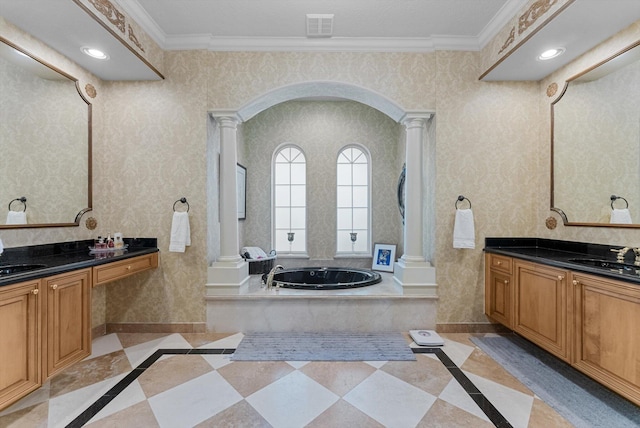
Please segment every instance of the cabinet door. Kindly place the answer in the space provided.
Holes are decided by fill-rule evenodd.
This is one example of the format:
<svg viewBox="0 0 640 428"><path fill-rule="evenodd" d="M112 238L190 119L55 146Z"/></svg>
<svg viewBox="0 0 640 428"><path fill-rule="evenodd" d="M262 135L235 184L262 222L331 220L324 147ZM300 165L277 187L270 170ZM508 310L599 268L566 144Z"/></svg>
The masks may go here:
<svg viewBox="0 0 640 428"><path fill-rule="evenodd" d="M91 346L90 309L91 269L87 269L47 278L42 283L47 292L46 319L46 338L44 362L46 377L50 377L59 371L89 355Z"/></svg>
<svg viewBox="0 0 640 428"><path fill-rule="evenodd" d="M523 336L564 360L569 361L568 330L569 326L567 321L569 308L568 303L567 282L568 272L566 271L542 265L517 261L515 265L515 287L514 330Z"/></svg>
<svg viewBox="0 0 640 428"><path fill-rule="evenodd" d="M4 408L37 388L41 385L40 357L40 321L41 305L38 293L39 293L40 280L0 287L0 409Z"/></svg>
<svg viewBox="0 0 640 428"><path fill-rule="evenodd" d="M640 337L637 332L640 325L640 288L636 285L583 274L573 274L573 280L575 311L575 353L573 365L590 376L639 405L640 405Z"/></svg>
<svg viewBox="0 0 640 428"><path fill-rule="evenodd" d="M485 311L487 316L511 329L512 327L512 320L511 309L512 305L511 292L511 276L490 268L486 282Z"/></svg>

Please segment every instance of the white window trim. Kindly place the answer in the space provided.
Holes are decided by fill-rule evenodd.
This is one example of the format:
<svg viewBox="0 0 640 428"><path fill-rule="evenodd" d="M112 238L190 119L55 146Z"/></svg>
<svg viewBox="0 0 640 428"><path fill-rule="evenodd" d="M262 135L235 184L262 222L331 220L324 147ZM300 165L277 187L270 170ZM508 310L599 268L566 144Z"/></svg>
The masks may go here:
<svg viewBox="0 0 640 428"><path fill-rule="evenodd" d="M370 151L364 145L357 143L352 143L344 146L339 149L333 166L336 168L336 202L334 207L334 211L336 214L336 226L334 232L336 238L334 258L355 258L372 257L372 236L373 232L372 227L372 213L373 209L372 204L372 159ZM338 251L337 232L338 232L337 225L337 162L342 152L349 148L355 148L363 152L367 159L367 166L368 182L367 186L368 200L368 211L367 220L368 236L367 249L364 251Z"/></svg>
<svg viewBox="0 0 640 428"><path fill-rule="evenodd" d="M284 149L290 147L297 149L301 152L305 159L305 170L306 172L307 158L305 151L300 146L287 142L277 146L272 153L271 166L271 195L270 199L271 207L271 248L276 248L276 235L275 206L275 163L277 155ZM305 175L305 234L304 251L296 252L281 252L277 254L282 256L280 257L293 258L309 258L308 251L308 219L307 186L307 178Z"/></svg>

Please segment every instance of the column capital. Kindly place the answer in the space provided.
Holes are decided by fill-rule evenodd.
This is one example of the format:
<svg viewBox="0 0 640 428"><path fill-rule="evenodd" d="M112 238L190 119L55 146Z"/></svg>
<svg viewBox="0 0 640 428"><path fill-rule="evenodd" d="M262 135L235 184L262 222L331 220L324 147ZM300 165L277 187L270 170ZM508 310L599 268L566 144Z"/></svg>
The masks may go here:
<svg viewBox="0 0 640 428"><path fill-rule="evenodd" d="M211 111L210 114L212 118L222 126L237 126L239 123L243 123L236 111L226 111L219 110L221 111Z"/></svg>
<svg viewBox="0 0 640 428"><path fill-rule="evenodd" d="M428 120L432 117L432 113L418 112L408 112L401 118L400 123L404 124L407 128L420 127L424 126Z"/></svg>

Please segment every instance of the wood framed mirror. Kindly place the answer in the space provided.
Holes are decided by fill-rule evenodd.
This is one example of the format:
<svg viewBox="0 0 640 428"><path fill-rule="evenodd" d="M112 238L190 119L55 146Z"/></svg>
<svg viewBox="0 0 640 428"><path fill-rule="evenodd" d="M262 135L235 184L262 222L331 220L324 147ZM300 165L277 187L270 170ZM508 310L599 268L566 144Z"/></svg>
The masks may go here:
<svg viewBox="0 0 640 428"><path fill-rule="evenodd" d="M561 94L551 105L551 210L559 212L566 226L616 227L640 228L640 40L598 64L568 79ZM632 222L617 223L611 214L614 208L618 210L627 210Z"/></svg>
<svg viewBox="0 0 640 428"><path fill-rule="evenodd" d="M2 119L0 126L0 209L0 228L59 227L78 226L82 215L92 209L91 142L91 104L80 91L78 79L47 63L0 36L0 107ZM10 224L10 211L25 213L26 223Z"/></svg>

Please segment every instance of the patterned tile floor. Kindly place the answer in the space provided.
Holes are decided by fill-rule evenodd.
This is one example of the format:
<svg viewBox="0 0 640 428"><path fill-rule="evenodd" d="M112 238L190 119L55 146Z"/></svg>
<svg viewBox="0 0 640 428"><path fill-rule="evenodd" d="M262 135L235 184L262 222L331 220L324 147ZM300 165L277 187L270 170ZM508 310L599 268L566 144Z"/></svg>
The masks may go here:
<svg viewBox="0 0 640 428"><path fill-rule="evenodd" d="M93 343L93 355L48 381L42 388L0 413L0 427L169 427L486 427L497 426L530 427L571 427L571 425L471 342L468 334L441 334L446 342L441 351L418 350L415 361L379 362L232 362L228 353L238 345L243 334L126 334L118 333L98 338ZM110 390L106 406L97 406Z"/></svg>

